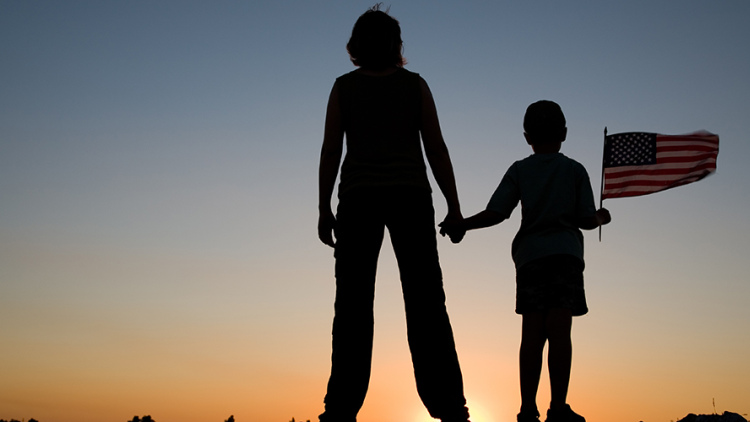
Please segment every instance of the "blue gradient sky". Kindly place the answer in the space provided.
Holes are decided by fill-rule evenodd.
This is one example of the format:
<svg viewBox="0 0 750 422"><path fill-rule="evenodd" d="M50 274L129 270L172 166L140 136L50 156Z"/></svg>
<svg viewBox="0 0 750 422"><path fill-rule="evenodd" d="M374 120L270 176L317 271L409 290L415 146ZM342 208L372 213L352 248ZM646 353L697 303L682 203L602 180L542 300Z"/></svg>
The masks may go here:
<svg viewBox="0 0 750 422"><path fill-rule="evenodd" d="M335 77L353 69L344 48L354 22L372 3L359 1L9 1L0 2L0 333L0 417L46 421L120 421L150 413L158 422L224 420L267 422L314 418L320 413L329 363L333 289L333 253L316 239L317 167L327 97ZM604 201L614 217L599 244L596 232L587 232L587 290L591 314L574 321L574 359L570 403L591 420L664 422L695 413L729 410L748 414L750 364L748 254L750 247L750 145L747 141L750 91L750 2L734 1L525 2L413 1L390 3L392 14L401 21L408 69L419 72L431 85L453 161L465 216L482 209L508 165L532 152L522 138L521 122L526 105L542 98L557 101L566 113L570 133L562 151L587 166L598 201L603 132L648 131L674 135L704 129L721 136L717 174L698 183L645 197ZM516 359L521 319L513 313L514 290L510 243L520 221L517 214L501 226L469 234L462 245L439 241L450 311L474 422L513 421L519 403ZM412 381L396 267L388 244L382 251L376 307L376 340L372 386L359 420L427 420ZM543 380L538 401L543 409L549 397ZM438 220L446 212L442 197L435 197Z"/></svg>

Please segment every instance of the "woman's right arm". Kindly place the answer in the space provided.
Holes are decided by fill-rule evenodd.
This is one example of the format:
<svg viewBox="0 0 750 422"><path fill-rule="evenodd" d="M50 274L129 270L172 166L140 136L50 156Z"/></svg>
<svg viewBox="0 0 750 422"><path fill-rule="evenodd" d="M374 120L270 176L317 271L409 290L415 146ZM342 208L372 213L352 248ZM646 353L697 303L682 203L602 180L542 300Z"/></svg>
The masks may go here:
<svg viewBox="0 0 750 422"><path fill-rule="evenodd" d="M432 94L426 82L420 77L420 84L422 100L422 127L421 134L426 156L436 182L447 202L448 212L447 219L461 219L462 217L453 168L450 156L442 134L436 108Z"/></svg>

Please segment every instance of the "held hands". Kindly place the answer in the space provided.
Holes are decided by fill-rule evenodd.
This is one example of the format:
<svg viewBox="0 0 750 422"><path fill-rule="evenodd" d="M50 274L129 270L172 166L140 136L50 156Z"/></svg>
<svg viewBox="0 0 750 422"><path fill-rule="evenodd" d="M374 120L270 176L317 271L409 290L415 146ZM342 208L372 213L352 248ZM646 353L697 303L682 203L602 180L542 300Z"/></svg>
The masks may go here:
<svg viewBox="0 0 750 422"><path fill-rule="evenodd" d="M449 215L444 221L439 224L441 237L442 236L448 235L452 243L457 244L462 240L466 233L466 229L463 228L463 218L451 218Z"/></svg>
<svg viewBox="0 0 750 422"><path fill-rule="evenodd" d="M457 216L449 214L443 222L439 224L441 236L448 235L451 241L456 244L462 240L466 233L466 229L463 228L463 217L459 215ZM321 242L331 247L335 247L335 242L333 237L336 220L332 211L320 211L318 223L318 236Z"/></svg>

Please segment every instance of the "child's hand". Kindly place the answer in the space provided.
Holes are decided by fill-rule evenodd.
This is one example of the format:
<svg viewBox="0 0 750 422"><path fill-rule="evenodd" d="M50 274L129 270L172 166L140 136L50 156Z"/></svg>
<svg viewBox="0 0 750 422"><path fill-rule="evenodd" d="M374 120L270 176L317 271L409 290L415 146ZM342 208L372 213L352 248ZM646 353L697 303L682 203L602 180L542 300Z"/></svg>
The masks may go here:
<svg viewBox="0 0 750 422"><path fill-rule="evenodd" d="M610 213L607 209L603 208L597 210L596 215L597 220L598 220L600 226L605 225L611 222L611 217Z"/></svg>
<svg viewBox="0 0 750 422"><path fill-rule="evenodd" d="M462 220L454 219L447 219L439 224L440 229L440 233L443 237L447 234L452 242L456 244L460 242L466 234L466 230L462 226Z"/></svg>

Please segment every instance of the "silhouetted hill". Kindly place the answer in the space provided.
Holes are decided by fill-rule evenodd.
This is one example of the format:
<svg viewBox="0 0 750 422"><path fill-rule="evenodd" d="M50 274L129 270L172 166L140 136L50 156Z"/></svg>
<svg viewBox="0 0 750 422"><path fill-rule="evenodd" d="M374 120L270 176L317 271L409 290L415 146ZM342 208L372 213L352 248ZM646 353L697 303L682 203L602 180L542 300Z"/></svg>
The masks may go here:
<svg viewBox="0 0 750 422"><path fill-rule="evenodd" d="M739 414L725 411L723 414L698 415L690 413L686 417L676 422L748 422L745 418Z"/></svg>

